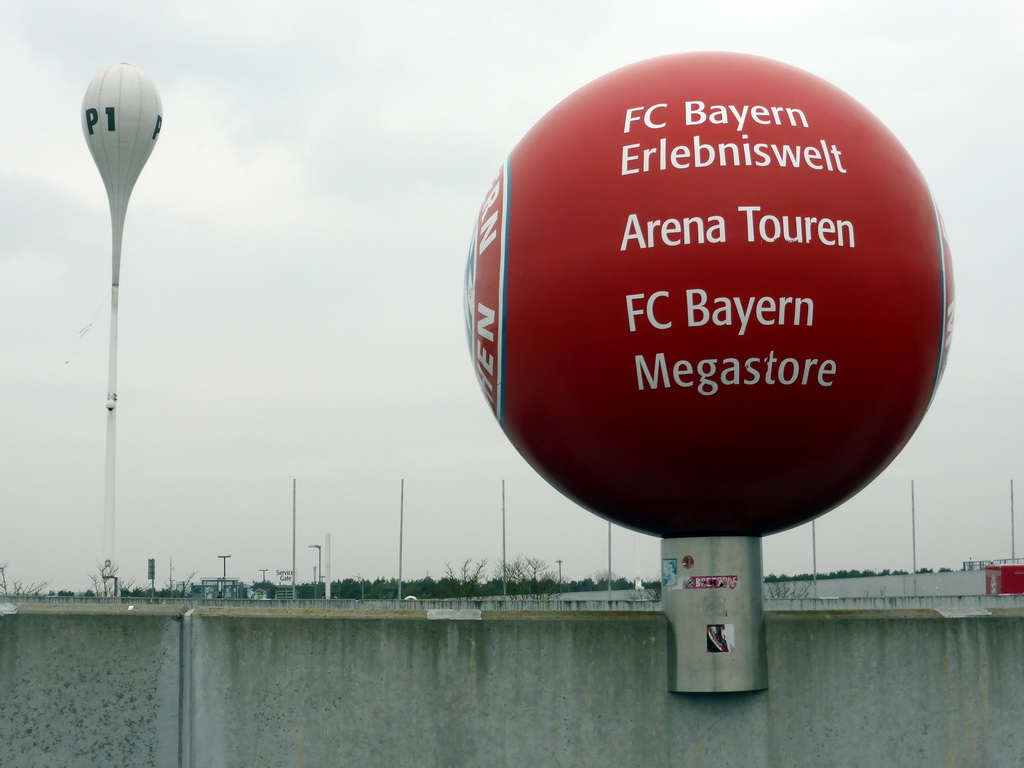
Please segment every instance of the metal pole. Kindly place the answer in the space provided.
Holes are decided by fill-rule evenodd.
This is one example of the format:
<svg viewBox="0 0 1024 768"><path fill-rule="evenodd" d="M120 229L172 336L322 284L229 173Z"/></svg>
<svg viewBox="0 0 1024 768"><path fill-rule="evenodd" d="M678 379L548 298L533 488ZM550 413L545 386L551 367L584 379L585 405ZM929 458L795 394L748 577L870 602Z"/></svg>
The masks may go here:
<svg viewBox="0 0 1024 768"><path fill-rule="evenodd" d="M402 479L400 489L400 525L399 548L399 562L398 585L398 589L397 596L400 601L402 598L403 558L404 519L404 479Z"/></svg>
<svg viewBox="0 0 1024 768"><path fill-rule="evenodd" d="M608 525L608 567L607 578L608 600L611 601L612 597L612 566L611 564L612 560L611 555L611 523L609 520Z"/></svg>
<svg viewBox="0 0 1024 768"><path fill-rule="evenodd" d="M558 568L558 592L561 593L562 591L562 565L563 561L560 559L557 560Z"/></svg>
<svg viewBox="0 0 1024 768"><path fill-rule="evenodd" d="M768 662L762 588L763 578L761 537L719 536L662 539L662 609L671 627L668 637L669 690L680 692L718 692L762 690L768 687ZM715 584L714 590L687 588L687 583Z"/></svg>
<svg viewBox="0 0 1024 768"><path fill-rule="evenodd" d="M639 533L635 533L634 537L635 541L635 571L634 588L638 590L642 588L642 578L640 568L640 546Z"/></svg>
<svg viewBox="0 0 1024 768"><path fill-rule="evenodd" d="M505 496L505 481L501 480L501 499L502 521L502 578L503 596L507 596L507 571L506 548L506 519Z"/></svg>
<svg viewBox="0 0 1024 768"><path fill-rule="evenodd" d="M119 215L115 216L112 208L112 273L108 372L106 452L104 535L105 572L114 578L114 597L119 596L119 584L115 554L115 504L117 369L118 318L119 298L119 277L124 218L128 201L126 197Z"/></svg>
<svg viewBox="0 0 1024 768"><path fill-rule="evenodd" d="M813 595L814 599L818 599L817 569L816 560L816 534L815 521L812 519L812 548L813 588Z"/></svg>
<svg viewBox="0 0 1024 768"><path fill-rule="evenodd" d="M912 479L911 484L911 496L912 518L912 552L913 574L913 588L915 598L918 594L917 583L916 548L916 516L915 503L914 482Z"/></svg>
<svg viewBox="0 0 1024 768"><path fill-rule="evenodd" d="M322 577L322 552L321 545L315 544L313 545L309 545L308 548L315 548L318 553L318 564L314 568L314 596L313 594L314 599L318 599L320 590L316 588L319 584Z"/></svg>
<svg viewBox="0 0 1024 768"><path fill-rule="evenodd" d="M1011 478L1010 483L1010 499L1011 533L1011 559L1016 560L1015 549L1015 539L1014 516L1014 498L1013 481Z"/></svg>
<svg viewBox="0 0 1024 768"><path fill-rule="evenodd" d="M226 578L226 560L232 556L229 554L227 555L218 555L218 557L222 559L223 569L221 584L219 592L219 597L224 597Z"/></svg>
<svg viewBox="0 0 1024 768"><path fill-rule="evenodd" d="M296 521L296 479L293 478L293 508L292 521L293 525L292 536L293 541L292 578L292 599L297 599L297 566Z"/></svg>
<svg viewBox="0 0 1024 768"><path fill-rule="evenodd" d="M104 577L108 578L116 573L115 550L115 497L116 453L117 349L118 331L118 307L119 287L116 276L111 289L110 329L108 369L108 390L106 402L107 413L106 426L104 538ZM120 237L115 237L115 259L119 260L120 252ZM117 593L115 581L115 597Z"/></svg>
<svg viewBox="0 0 1024 768"><path fill-rule="evenodd" d="M324 569L322 573L322 578L324 579L325 587L324 591L325 599L331 600L331 535L328 531L325 535L325 546Z"/></svg>

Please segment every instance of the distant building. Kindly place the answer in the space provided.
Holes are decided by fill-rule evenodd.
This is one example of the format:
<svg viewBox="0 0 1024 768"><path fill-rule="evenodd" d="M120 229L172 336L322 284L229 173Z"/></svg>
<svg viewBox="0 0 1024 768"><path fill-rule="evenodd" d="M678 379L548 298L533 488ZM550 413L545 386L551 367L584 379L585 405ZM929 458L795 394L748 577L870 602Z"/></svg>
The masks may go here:
<svg viewBox="0 0 1024 768"><path fill-rule="evenodd" d="M203 578L199 584L192 584L191 597L209 599L245 599L249 597L249 591L247 585L235 578Z"/></svg>

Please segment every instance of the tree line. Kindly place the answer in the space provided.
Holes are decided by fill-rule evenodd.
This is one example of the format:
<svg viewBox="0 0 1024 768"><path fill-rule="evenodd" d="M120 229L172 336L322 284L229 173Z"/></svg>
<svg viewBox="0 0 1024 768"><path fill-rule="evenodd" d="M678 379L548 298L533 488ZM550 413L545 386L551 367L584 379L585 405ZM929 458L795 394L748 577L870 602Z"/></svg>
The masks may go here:
<svg viewBox="0 0 1024 768"><path fill-rule="evenodd" d="M791 575L770 573L764 577L765 583L771 583L795 581L805 581L835 579L872 577L896 575L910 575L910 571L898 569L866 570L852 569L848 570L839 570L816 574L802 573ZM943 567L935 571L929 568L917 568L917 574L952 572L953 569Z"/></svg>
<svg viewBox="0 0 1024 768"><path fill-rule="evenodd" d="M391 577L362 578L358 576L332 580L330 596L350 600L376 600L412 597L419 599L466 599L505 596L515 598L540 597L579 592L601 592L610 589L608 571L600 571L581 579L559 580L558 573L542 559L519 555L513 560L490 568L488 559L466 559L454 565L446 562L444 574L436 580L429 575L419 579L402 580L400 590L398 579ZM898 569L865 570L845 569L819 573L769 574L763 578L766 585L791 582L898 575L910 575L910 571ZM117 589L123 597L192 597L192 584L197 572L191 572L178 584L167 583L158 589L129 580L120 582ZM79 593L68 590L46 591L47 584L27 583L9 577L7 563L0 563L0 594L73 596ZM112 596L115 573L108 574L98 567L97 573L91 574L92 588L85 591L83 596ZM299 599L324 598L324 583L297 584L296 595ZM275 598L280 585L267 581L252 583L252 590L260 590L269 599ZM633 581L612 573L610 587L614 590L633 590ZM658 581L643 581L643 589L656 600L661 591ZM919 568L917 574L952 572L951 568Z"/></svg>
<svg viewBox="0 0 1024 768"><path fill-rule="evenodd" d="M592 592L607 591L609 582L607 571L600 571L582 579L559 580L558 575L544 560L521 555L513 560L490 568L488 560L467 559L454 565L446 563L444 574L438 580L427 574L424 578L401 581L401 598L413 597L420 599L468 599L507 596L512 598L549 597L571 592ZM378 577L373 580L349 577L331 582L331 595L340 599L357 600L395 599L399 597L399 584L396 578ZM295 596L300 599L324 598L324 584L307 583L298 585ZM627 590L633 588L633 582L629 579L612 574L611 585L612 590ZM275 598L278 585L268 582L254 583L253 589L263 589L269 598ZM656 588L656 582L645 583L645 588Z"/></svg>
<svg viewBox="0 0 1024 768"><path fill-rule="evenodd" d="M414 597L418 599L463 599L505 596L516 598L553 596L573 592L599 592L609 590L629 590L634 588L633 581L601 570L581 579L559 580L559 573L542 559L519 555L514 559L491 567L487 559L466 559L456 564L446 563L443 575L438 580L428 575L422 578L402 581L399 589L398 579L391 577L362 578L358 576L331 580L331 597L352 600L375 600ZM117 566L105 567L98 564L95 572L88 575L92 587L81 593L68 590L47 591L47 584L28 584L8 578L6 564L0 562L0 594L65 596L112 597L116 591L123 597L193 598L196 572L187 573L181 582L167 582L160 587L119 577ZM297 585L296 597L300 599L324 598L325 584L311 582ZM276 597L281 585L265 580L252 583L251 588L272 600ZM658 590L657 581L644 583L645 590Z"/></svg>

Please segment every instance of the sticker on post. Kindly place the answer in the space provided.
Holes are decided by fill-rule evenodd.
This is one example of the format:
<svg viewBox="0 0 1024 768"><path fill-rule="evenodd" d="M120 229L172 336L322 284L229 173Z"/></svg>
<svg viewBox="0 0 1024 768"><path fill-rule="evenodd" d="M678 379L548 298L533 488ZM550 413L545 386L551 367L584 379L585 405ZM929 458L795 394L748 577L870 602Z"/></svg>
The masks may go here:
<svg viewBox="0 0 1024 768"><path fill-rule="evenodd" d="M677 562L676 558L663 558L662 562L661 581L663 588L677 588Z"/></svg>
<svg viewBox="0 0 1024 768"><path fill-rule="evenodd" d="M739 586L739 577L735 575L722 575L720 576L701 576L687 577L683 585L683 589L737 589Z"/></svg>
<svg viewBox="0 0 1024 768"><path fill-rule="evenodd" d="M734 640L734 624L708 624L706 633L708 653L727 653L731 652L735 649Z"/></svg>

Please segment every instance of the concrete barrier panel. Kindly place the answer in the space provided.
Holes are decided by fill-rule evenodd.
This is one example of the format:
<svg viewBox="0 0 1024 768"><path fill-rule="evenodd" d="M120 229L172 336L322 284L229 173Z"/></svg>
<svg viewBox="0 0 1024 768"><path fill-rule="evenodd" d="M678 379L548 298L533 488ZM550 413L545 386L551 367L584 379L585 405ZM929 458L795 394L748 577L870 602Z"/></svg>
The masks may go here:
<svg viewBox="0 0 1024 768"><path fill-rule="evenodd" d="M23 605L14 614L0 610L0 766L174 766L178 768L281 768L287 766L417 766L560 766L730 768L933 768L1017 768L1024 763L1024 735L1017 706L1024 681L1024 609L1019 598L959 598L793 601L793 608L766 613L769 690L723 694L680 694L667 692L667 657L671 628L658 612L487 611L473 605L373 611L304 608L203 606L187 612L184 607Z"/></svg>
<svg viewBox="0 0 1024 768"><path fill-rule="evenodd" d="M823 768L854 765L877 766L954 766L958 768L1024 765L1024 735L1015 716L1024 676L1017 660L1024 658L1024 624L1020 617L948 618L931 611L900 616L866 612L862 613L774 614L769 629L771 676L768 704L773 713L769 738L773 765L812 765Z"/></svg>
<svg viewBox="0 0 1024 768"><path fill-rule="evenodd" d="M345 616L332 611L307 613L301 618L207 611L195 613L192 744L204 765L249 767L258 765L407 766L628 764L649 728L662 720L665 682L665 621L659 614L562 614L484 613L482 620L430 619L422 611L379 612Z"/></svg>
<svg viewBox="0 0 1024 768"><path fill-rule="evenodd" d="M122 766L178 766L180 611L175 607L81 606L20 605L17 612L0 616L0 765L21 768L72 766L79 768Z"/></svg>

